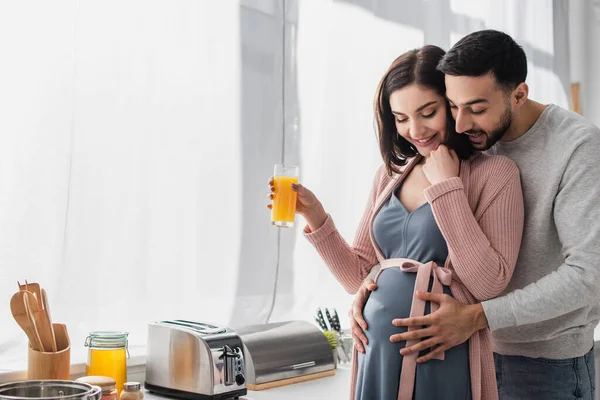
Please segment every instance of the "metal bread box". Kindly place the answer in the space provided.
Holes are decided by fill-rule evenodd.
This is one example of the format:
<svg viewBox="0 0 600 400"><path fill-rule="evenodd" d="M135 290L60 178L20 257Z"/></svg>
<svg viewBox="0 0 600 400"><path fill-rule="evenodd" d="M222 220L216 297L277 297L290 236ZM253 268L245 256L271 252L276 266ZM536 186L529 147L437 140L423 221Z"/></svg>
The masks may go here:
<svg viewBox="0 0 600 400"><path fill-rule="evenodd" d="M261 390L293 383L334 375L335 371L333 352L324 334L314 324L304 321L290 321L286 322L264 324L235 328L243 343L244 347L246 374L246 387L250 390Z"/></svg>

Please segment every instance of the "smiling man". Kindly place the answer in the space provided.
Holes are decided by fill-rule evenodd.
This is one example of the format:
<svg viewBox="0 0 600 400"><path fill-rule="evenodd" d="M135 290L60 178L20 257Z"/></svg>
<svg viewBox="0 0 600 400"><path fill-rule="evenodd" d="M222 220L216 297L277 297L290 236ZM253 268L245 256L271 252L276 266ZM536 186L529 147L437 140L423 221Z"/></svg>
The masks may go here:
<svg viewBox="0 0 600 400"><path fill-rule="evenodd" d="M420 355L419 362L427 362L437 354L466 341L476 330L488 328L492 331L495 362L500 399L594 399L594 382L593 333L600 316L600 130L581 116L552 104L543 105L528 98L529 89L526 83L527 62L524 50L509 36L499 31L485 30L468 35L451 48L437 67L446 74L446 95L456 122L456 131L468 135L476 149L510 157L520 168L525 204L525 227L519 256L514 273L505 294L497 298L472 305L461 304L448 295L418 294L422 299L440 303L439 310L425 317L393 320L395 326L422 328L392 336L391 341L422 339L418 344L402 350L403 355L432 348L429 353ZM360 311L369 288L374 289L373 281L364 281L353 306L353 335L361 337L358 325L366 326Z"/></svg>

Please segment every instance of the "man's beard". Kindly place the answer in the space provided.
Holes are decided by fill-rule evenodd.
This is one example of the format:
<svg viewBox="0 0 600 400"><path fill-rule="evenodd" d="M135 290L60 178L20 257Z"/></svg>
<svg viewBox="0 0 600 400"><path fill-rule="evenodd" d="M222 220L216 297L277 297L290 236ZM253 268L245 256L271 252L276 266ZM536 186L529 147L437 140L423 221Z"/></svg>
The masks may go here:
<svg viewBox="0 0 600 400"><path fill-rule="evenodd" d="M486 140L479 145L474 145L477 150L484 151L489 149L502 138L509 128L512 122L512 112L509 104L507 106L504 113L501 118L500 123L488 134L482 130L473 130L463 132L469 135L483 134L486 136Z"/></svg>

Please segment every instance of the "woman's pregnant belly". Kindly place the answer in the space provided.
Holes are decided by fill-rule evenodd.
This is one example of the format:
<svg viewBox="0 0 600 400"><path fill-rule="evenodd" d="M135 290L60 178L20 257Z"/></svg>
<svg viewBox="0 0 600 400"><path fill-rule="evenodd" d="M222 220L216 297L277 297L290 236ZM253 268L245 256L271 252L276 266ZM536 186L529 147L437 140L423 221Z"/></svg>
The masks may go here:
<svg viewBox="0 0 600 400"><path fill-rule="evenodd" d="M398 351L405 346L405 341L392 343L389 338L394 334L405 332L408 328L392 326L392 320L396 318L406 318L410 316L416 274L403 272L398 268L387 268L382 271L378 278L376 290L372 292L364 307L363 315L369 327L365 332L368 339L364 354L358 354L358 368L356 392L356 400L375 399L393 399L397 397L402 358ZM415 400L439 399L450 400L463 400L470 399L470 386L468 341L445 352L445 360L431 360L426 363L417 365L415 383ZM426 302L425 314L430 314L430 304ZM451 295L450 289L444 286L444 293Z"/></svg>
<svg viewBox="0 0 600 400"><path fill-rule="evenodd" d="M410 313L416 277L416 273L411 273L403 272L398 268L387 268L382 271L377 280L377 289L371 293L369 298L366 303L363 312L363 316L368 325L368 329L365 333L369 340L369 346L379 343L388 342L391 335L399 333L405 332L408 328L392 326L392 320L398 318L408 318ZM405 346L405 342L394 343L398 350ZM430 314L430 303L426 302L425 314ZM451 291L448 287L444 287L444 293L451 295Z"/></svg>

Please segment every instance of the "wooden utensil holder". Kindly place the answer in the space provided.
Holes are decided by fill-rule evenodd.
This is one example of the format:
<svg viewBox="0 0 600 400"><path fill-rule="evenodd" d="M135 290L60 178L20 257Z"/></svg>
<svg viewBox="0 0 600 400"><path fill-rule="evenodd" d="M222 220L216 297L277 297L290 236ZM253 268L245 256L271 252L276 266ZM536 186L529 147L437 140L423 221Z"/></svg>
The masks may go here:
<svg viewBox="0 0 600 400"><path fill-rule="evenodd" d="M28 347L28 371L27 378L30 380L42 380L51 379L70 380L70 342L65 324L54 323L53 326L55 334L58 352L44 352L33 350L30 343Z"/></svg>

